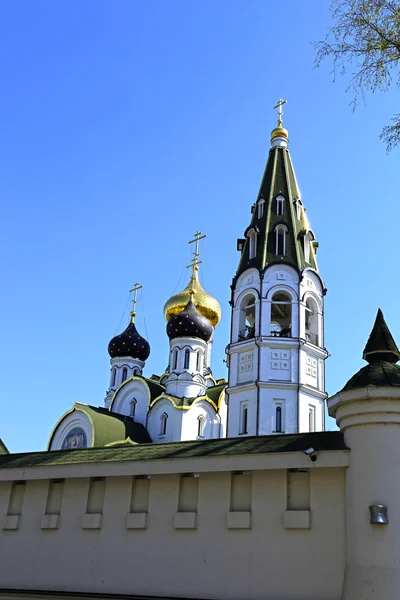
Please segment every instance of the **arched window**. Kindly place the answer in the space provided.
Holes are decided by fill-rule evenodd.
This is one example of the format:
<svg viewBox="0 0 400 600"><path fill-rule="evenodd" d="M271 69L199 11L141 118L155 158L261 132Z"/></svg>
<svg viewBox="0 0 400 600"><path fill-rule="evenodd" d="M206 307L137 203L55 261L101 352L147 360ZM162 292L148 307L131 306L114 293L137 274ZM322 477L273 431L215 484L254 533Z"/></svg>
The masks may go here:
<svg viewBox="0 0 400 600"><path fill-rule="evenodd" d="M160 419L160 436L166 436L167 424L168 415L165 413L164 412Z"/></svg>
<svg viewBox="0 0 400 600"><path fill-rule="evenodd" d="M178 349L175 349L173 353L173 370L175 370L177 369L178 357Z"/></svg>
<svg viewBox="0 0 400 600"><path fill-rule="evenodd" d="M287 229L285 225L281 224L282 225L278 225L275 231L276 237L276 255L279 256L284 256L286 253L286 237Z"/></svg>
<svg viewBox="0 0 400 600"><path fill-rule="evenodd" d="M190 359L190 353L189 349L187 349L185 350L184 361L184 369L189 369Z"/></svg>
<svg viewBox="0 0 400 600"><path fill-rule="evenodd" d="M264 213L265 199L261 196L258 202L258 219L260 219L263 217Z"/></svg>
<svg viewBox="0 0 400 600"><path fill-rule="evenodd" d="M315 416L315 407L311 405L309 405L309 430L310 432L314 432L316 431Z"/></svg>
<svg viewBox="0 0 400 600"><path fill-rule="evenodd" d="M128 372L126 367L124 367L122 373L122 382L124 382L127 378L127 376Z"/></svg>
<svg viewBox="0 0 400 600"><path fill-rule="evenodd" d="M253 338L255 337L255 299L253 295L246 297L243 301L240 311L239 324L239 340L243 340Z"/></svg>
<svg viewBox="0 0 400 600"><path fill-rule="evenodd" d="M291 337L291 324L292 314L291 297L286 292L280 291L282 292L277 292L272 296L271 311L271 316L270 335L274 337Z"/></svg>
<svg viewBox="0 0 400 600"><path fill-rule="evenodd" d="M311 230L310 230L306 232L301 232L301 242L303 250L305 262L310 263L311 246L314 240L315 240L315 236ZM317 245L316 241L314 244Z"/></svg>
<svg viewBox="0 0 400 600"><path fill-rule="evenodd" d="M296 216L298 220L301 220L301 216L302 202L299 198L296 198L294 202L296 209Z"/></svg>
<svg viewBox="0 0 400 600"><path fill-rule="evenodd" d="M199 373L201 370L201 361L202 355L201 350L199 350L197 351L196 360L196 369Z"/></svg>
<svg viewBox="0 0 400 600"><path fill-rule="evenodd" d="M248 408L247 404L245 404L241 403L240 427L240 429L239 434L247 434L248 432Z"/></svg>
<svg viewBox="0 0 400 600"><path fill-rule="evenodd" d="M204 432L206 421L205 417L202 415L201 414L198 418L198 429L197 436L200 437L204 437Z"/></svg>
<svg viewBox="0 0 400 600"><path fill-rule="evenodd" d="M316 302L312 298L308 298L306 302L305 313L305 337L307 341L315 345L318 345L318 308Z"/></svg>
<svg viewBox="0 0 400 600"><path fill-rule="evenodd" d="M279 404L276 408L275 423L275 431L279 433L283 432L282 431L282 408Z"/></svg>
<svg viewBox="0 0 400 600"><path fill-rule="evenodd" d="M257 251L257 235L255 231L254 230L250 232L249 237L249 259L251 259L255 258Z"/></svg>
<svg viewBox="0 0 400 600"><path fill-rule="evenodd" d="M116 380L116 369L115 366L112 370L111 385L111 387L115 386Z"/></svg>
<svg viewBox="0 0 400 600"><path fill-rule="evenodd" d="M135 415L137 402L135 398L133 398L130 403L130 416L133 418Z"/></svg>
<svg viewBox="0 0 400 600"><path fill-rule="evenodd" d="M283 195L281 194L279 194L276 198L276 214L279 216L283 216L284 214L284 205L285 199Z"/></svg>

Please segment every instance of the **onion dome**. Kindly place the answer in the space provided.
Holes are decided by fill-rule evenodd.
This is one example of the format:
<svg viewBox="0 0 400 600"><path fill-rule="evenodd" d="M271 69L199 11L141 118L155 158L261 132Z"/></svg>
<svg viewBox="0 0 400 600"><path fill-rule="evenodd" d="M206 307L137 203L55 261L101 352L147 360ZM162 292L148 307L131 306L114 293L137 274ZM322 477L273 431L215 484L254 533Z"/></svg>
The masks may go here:
<svg viewBox="0 0 400 600"><path fill-rule="evenodd" d="M171 297L166 303L164 307L164 315L168 323L173 316L182 313L191 299L191 292L193 289L192 299L196 309L199 313L209 321L214 328L217 326L221 319L221 308L219 302L214 298L205 292L199 281L197 269L194 269L193 274L190 281L183 291Z"/></svg>
<svg viewBox="0 0 400 600"><path fill-rule="evenodd" d="M182 312L173 315L168 322L166 329L169 340L179 337L196 337L208 342L212 335L214 329L207 318L202 315L196 307L193 301L190 299L186 306Z"/></svg>
<svg viewBox="0 0 400 600"><path fill-rule="evenodd" d="M395 342L385 321L382 311L379 308L373 328L363 353L363 357L369 364L358 371L347 383L342 391L370 386L386 387L395 386L400 386L400 365L396 364L400 358L400 352Z"/></svg>
<svg viewBox="0 0 400 600"><path fill-rule="evenodd" d="M150 346L146 339L143 338L137 331L134 321L134 317L131 312L131 321L127 328L120 334L114 337L109 343L108 348L108 352L111 358L122 357L129 357L140 360L144 362L150 356Z"/></svg>

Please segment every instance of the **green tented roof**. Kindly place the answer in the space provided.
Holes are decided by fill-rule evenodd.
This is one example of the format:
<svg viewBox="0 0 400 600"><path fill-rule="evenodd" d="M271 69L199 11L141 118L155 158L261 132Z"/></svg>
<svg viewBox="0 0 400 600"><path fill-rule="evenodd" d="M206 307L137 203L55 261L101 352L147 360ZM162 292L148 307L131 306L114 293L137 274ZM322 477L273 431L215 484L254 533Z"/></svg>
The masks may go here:
<svg viewBox="0 0 400 600"><path fill-rule="evenodd" d="M343 391L371 386L380 387L396 387L400 386L400 365L395 364L399 359L400 353L387 325L382 312L379 308L374 325L363 353L363 357L369 364L359 370L346 384L342 390Z"/></svg>
<svg viewBox="0 0 400 600"><path fill-rule="evenodd" d="M68 450L0 455L0 468L21 468L73 464L131 461L150 461L206 457L233 456L251 454L260 454L302 452L311 446L319 451L346 450L343 433L336 432L324 432L232 438L211 440L121 446Z"/></svg>
<svg viewBox="0 0 400 600"><path fill-rule="evenodd" d="M310 261L306 263L301 240L302 234L309 230L303 209L298 220L295 202L300 196L292 163L289 150L282 147L271 148L257 199L262 196L265 201L263 218L258 218L257 203L254 207L250 227L258 230L257 243L257 253L255 258L249 260L249 241L247 237L241 257L236 277L248 268L255 267L262 271L268 263L278 262L291 264L300 271L306 267L311 267L317 270L314 254L314 250L310 249ZM282 257L276 255L275 226L280 223L284 223L289 231L286 235L286 253ZM284 210L283 216L277 214L276 197L280 193L285 197Z"/></svg>
<svg viewBox="0 0 400 600"><path fill-rule="evenodd" d="M8 454L9 452L6 446L0 437L0 455L4 454Z"/></svg>
<svg viewBox="0 0 400 600"><path fill-rule="evenodd" d="M114 442L124 441L128 438L134 442L140 443L151 443L151 439L147 431L143 425L136 422L130 417L110 412L106 409L87 405L79 403L75 403L71 411L69 411L61 418L52 435L49 442L49 448L55 432L65 416L69 414L74 410L82 412L87 415L93 426L93 441L88 440L88 444L90 443L95 447L101 447Z"/></svg>
<svg viewBox="0 0 400 600"><path fill-rule="evenodd" d="M369 362L372 362L376 360L383 360L396 363L400 358L400 352L394 340L386 323L381 309L378 309L376 319L372 330L363 353L363 358Z"/></svg>

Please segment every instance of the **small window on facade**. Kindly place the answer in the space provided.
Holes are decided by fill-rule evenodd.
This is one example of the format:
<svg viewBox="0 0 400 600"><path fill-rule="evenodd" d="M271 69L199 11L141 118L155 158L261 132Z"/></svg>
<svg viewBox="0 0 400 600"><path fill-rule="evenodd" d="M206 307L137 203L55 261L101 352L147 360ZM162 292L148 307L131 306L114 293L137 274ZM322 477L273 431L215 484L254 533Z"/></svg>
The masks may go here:
<svg viewBox="0 0 400 600"><path fill-rule="evenodd" d="M126 367L124 367L122 373L122 382L124 382L127 378L127 376L128 372Z"/></svg>
<svg viewBox="0 0 400 600"><path fill-rule="evenodd" d="M199 350L197 351L196 362L196 369L199 373L201 370L201 351Z"/></svg>
<svg viewBox="0 0 400 600"><path fill-rule="evenodd" d="M240 434L247 434L248 432L248 408L247 404L242 404L241 409L241 417L240 430Z"/></svg>
<svg viewBox="0 0 400 600"><path fill-rule="evenodd" d="M137 402L136 399L132 399L130 403L130 416L133 418L135 415Z"/></svg>
<svg viewBox="0 0 400 600"><path fill-rule="evenodd" d="M178 351L179 350L175 349L173 355L173 370L175 370L177 369L178 357Z"/></svg>
<svg viewBox="0 0 400 600"><path fill-rule="evenodd" d="M280 194L276 198L276 214L279 216L283 216L284 214L284 204L285 200L284 196Z"/></svg>
<svg viewBox="0 0 400 600"><path fill-rule="evenodd" d="M167 426L167 422L168 416L165 412L161 417L160 422L161 420L160 427L160 436L165 436L166 434Z"/></svg>
<svg viewBox="0 0 400 600"><path fill-rule="evenodd" d="M281 405L277 405L276 409L275 424L275 431L279 433L283 432L282 431L282 407Z"/></svg>
<svg viewBox="0 0 400 600"><path fill-rule="evenodd" d="M112 371L111 384L112 387L115 386L116 380L116 368L114 367Z"/></svg>
<svg viewBox="0 0 400 600"><path fill-rule="evenodd" d="M300 199L298 197L295 201L296 212L296 216L298 220L301 220L301 213L302 203Z"/></svg>
<svg viewBox="0 0 400 600"><path fill-rule="evenodd" d="M271 316L270 335L273 337L292 337L291 326L292 314L291 297L285 291L275 292L276 293L272 296L271 311Z"/></svg>
<svg viewBox="0 0 400 600"><path fill-rule="evenodd" d="M316 428L315 423L315 407L310 405L309 406L309 431L311 432L315 432Z"/></svg>
<svg viewBox="0 0 400 600"><path fill-rule="evenodd" d="M263 217L264 213L265 199L262 197L261 197L258 202L258 219L260 219Z"/></svg>
<svg viewBox="0 0 400 600"><path fill-rule="evenodd" d="M188 369L189 368L190 360L190 352L187 348L185 351L184 360L184 369Z"/></svg>
<svg viewBox="0 0 400 600"><path fill-rule="evenodd" d="M281 225L276 228L276 255L279 256L284 256L286 253L286 234L287 230L285 226Z"/></svg>
<svg viewBox="0 0 400 600"><path fill-rule="evenodd" d="M257 251L257 236L255 231L252 231L249 235L249 259L251 259L255 258Z"/></svg>
<svg viewBox="0 0 400 600"><path fill-rule="evenodd" d="M200 437L204 437L204 432L206 420L204 416L202 415L201 414L198 418L198 429L197 436Z"/></svg>

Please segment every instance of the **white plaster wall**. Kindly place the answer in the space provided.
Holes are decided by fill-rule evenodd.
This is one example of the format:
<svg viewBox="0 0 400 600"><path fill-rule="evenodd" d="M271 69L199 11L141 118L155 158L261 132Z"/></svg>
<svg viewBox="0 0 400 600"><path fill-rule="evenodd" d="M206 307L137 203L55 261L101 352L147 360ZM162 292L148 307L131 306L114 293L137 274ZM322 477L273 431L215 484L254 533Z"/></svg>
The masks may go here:
<svg viewBox="0 0 400 600"><path fill-rule="evenodd" d="M309 432L309 406L315 406L316 424L316 431L322 431L324 424L324 415L325 405L323 400L317 398L317 397L307 393L308 392L301 391L299 395L299 432Z"/></svg>
<svg viewBox="0 0 400 600"><path fill-rule="evenodd" d="M229 392L228 399L229 404L228 409L228 420L227 437L233 437L245 435L256 435L257 415L257 389L254 384L244 388L238 387L233 389ZM248 420L247 418L248 429L247 434L240 434L241 426L241 403L245 401L247 402L248 410Z"/></svg>
<svg viewBox="0 0 400 600"><path fill-rule="evenodd" d="M139 379L129 379L118 391L113 400L111 408L111 411L119 414L130 416L131 402L134 398L136 401L136 407L134 420L146 426L147 411L150 397L147 385Z"/></svg>
<svg viewBox="0 0 400 600"><path fill-rule="evenodd" d="M217 414L213 407L206 401L201 401L193 404L190 409L182 411L182 424L181 441L200 439L210 439L219 438L219 419ZM198 420L199 416L205 417L206 421L204 430L204 434L202 438L198 438Z"/></svg>
<svg viewBox="0 0 400 600"><path fill-rule="evenodd" d="M83 530L81 526L82 515L86 512L89 478L70 478L66 480L58 530L40 530L40 520L45 510L48 485L46 480L28 482L19 530L0 532L0 587L82 592L103 594L112 593L169 597L216 598L223 600L340 600L342 589L345 551L344 536L344 468L311 469L310 489L311 528L290 530L283 527L283 515L286 509L286 470L254 471L252 477L251 529L227 529L226 521L230 506L230 472L200 472L197 512L197 529L174 530L174 515L178 507L179 474L155 475L151 477L147 529L125 529L125 518L129 512L132 478L107 476L101 529ZM0 515L6 514L11 484L0 482ZM182 472L189 472L192 467L182 464ZM109 464L109 474L114 466Z"/></svg>
<svg viewBox="0 0 400 600"><path fill-rule="evenodd" d="M181 409L175 408L173 404L168 400L161 399L154 404L147 415L147 429L153 442L166 442L181 441L183 410ZM161 417L164 413L168 415L167 428L165 436L160 435L161 421Z"/></svg>
<svg viewBox="0 0 400 600"><path fill-rule="evenodd" d="M263 386L260 390L259 428L259 435L269 435L275 433L276 401L282 401L283 408L282 423L283 429L282 433L297 433L297 389L274 389Z"/></svg>

